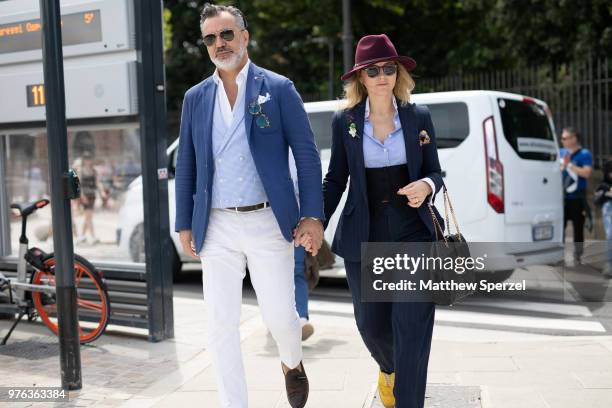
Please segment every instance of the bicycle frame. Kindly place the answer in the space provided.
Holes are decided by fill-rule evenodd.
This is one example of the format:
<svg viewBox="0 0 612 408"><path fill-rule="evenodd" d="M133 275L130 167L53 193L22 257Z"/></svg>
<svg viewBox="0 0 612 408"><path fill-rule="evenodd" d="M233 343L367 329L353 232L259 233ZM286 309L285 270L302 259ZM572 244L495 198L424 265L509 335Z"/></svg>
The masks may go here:
<svg viewBox="0 0 612 408"><path fill-rule="evenodd" d="M49 293L56 293L56 288L51 286L31 284L27 282L27 263L25 259L25 256L28 250L28 246L29 242L26 235L26 223L27 217L22 217L22 229L20 239L17 269L17 278L6 278L10 283L10 290L13 290L12 298L13 302L19 306L28 306L28 301L26 297L26 292L33 292L35 291Z"/></svg>

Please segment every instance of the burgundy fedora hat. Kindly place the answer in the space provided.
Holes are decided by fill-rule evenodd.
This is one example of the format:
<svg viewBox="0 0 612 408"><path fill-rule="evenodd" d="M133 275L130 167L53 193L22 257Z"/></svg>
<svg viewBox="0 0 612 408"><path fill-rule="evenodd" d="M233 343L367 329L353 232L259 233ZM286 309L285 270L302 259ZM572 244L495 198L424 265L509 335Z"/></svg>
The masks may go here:
<svg viewBox="0 0 612 408"><path fill-rule="evenodd" d="M412 71L416 66L416 61L410 57L404 56L399 56L391 40L384 34L378 35L368 35L361 38L358 43L355 54L355 64L353 69L341 76L341 80L347 80L358 71L361 69L378 62L391 60L401 62L408 72Z"/></svg>

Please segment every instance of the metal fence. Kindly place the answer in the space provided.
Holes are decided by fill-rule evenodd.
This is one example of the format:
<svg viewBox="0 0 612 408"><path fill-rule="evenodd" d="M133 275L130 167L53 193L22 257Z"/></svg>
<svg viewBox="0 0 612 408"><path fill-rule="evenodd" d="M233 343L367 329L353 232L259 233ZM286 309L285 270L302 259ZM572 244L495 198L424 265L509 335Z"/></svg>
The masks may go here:
<svg viewBox="0 0 612 408"><path fill-rule="evenodd" d="M556 66L546 66L509 70L493 71L464 75L457 75L438 78L416 78L417 87L416 92L435 92L465 90L496 90L521 94L544 100L552 110L556 128L559 133L565 126L572 126L581 133L584 146L593 152L596 167L600 167L604 161L612 157L612 65L609 59L590 58L583 61Z"/></svg>

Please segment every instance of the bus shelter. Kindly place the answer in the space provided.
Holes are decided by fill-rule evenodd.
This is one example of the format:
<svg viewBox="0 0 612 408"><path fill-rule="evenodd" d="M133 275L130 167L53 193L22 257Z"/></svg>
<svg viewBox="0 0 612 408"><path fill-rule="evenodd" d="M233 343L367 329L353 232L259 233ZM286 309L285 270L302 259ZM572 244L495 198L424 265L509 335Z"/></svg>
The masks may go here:
<svg viewBox="0 0 612 408"><path fill-rule="evenodd" d="M143 0L84 0L78 2L61 0L61 17L69 164L79 174L84 199L74 200L71 206L74 252L88 259L103 273L110 296L112 313L110 323L147 329L150 342L173 337L172 279L177 253L170 237L168 199L168 169L162 31L162 3ZM0 88L3 96L0 100L0 268L8 276L15 271L20 221L9 209L11 203L31 202L50 195L48 146L45 127L45 88L42 61L42 36L38 0L0 1ZM51 208L43 208L28 221L28 234L31 244L49 252L53 251Z"/></svg>

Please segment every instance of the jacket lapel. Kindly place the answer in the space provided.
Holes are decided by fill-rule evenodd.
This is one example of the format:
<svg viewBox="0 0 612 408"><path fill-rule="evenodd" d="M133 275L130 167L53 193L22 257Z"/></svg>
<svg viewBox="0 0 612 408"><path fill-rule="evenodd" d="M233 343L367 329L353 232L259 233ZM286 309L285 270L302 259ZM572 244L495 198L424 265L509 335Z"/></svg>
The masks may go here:
<svg viewBox="0 0 612 408"><path fill-rule="evenodd" d="M350 123L355 123L357 132L356 137L352 137L347 131L346 137L348 137L354 152L355 162L356 168L358 172L357 174L365 202L367 203L367 189L366 176L363 147L363 141L364 133L363 135L365 116L365 99L347 112L347 129L349 129Z"/></svg>
<svg viewBox="0 0 612 408"><path fill-rule="evenodd" d="M413 105L401 106L398 100L398 109L400 121L405 142L406 156L410 179L412 182L420 177L418 170L421 164L417 149L417 144L418 140L417 133L418 132L417 125L417 119Z"/></svg>
<svg viewBox="0 0 612 408"><path fill-rule="evenodd" d="M207 160L212 165L208 168L212 168L213 161L212 146L212 135L213 115L214 107L216 100L217 86L214 81L210 80L207 86L203 87L202 94L198 108L196 111L198 118L202 118L203 129L200 130L203 134L203 145Z"/></svg>
<svg viewBox="0 0 612 408"><path fill-rule="evenodd" d="M252 63L250 63L246 84L245 99L245 113L244 120L246 133L249 140L251 139L252 122L255 115L251 114L249 111L249 106L252 102L257 100L264 81L264 73L259 67Z"/></svg>

